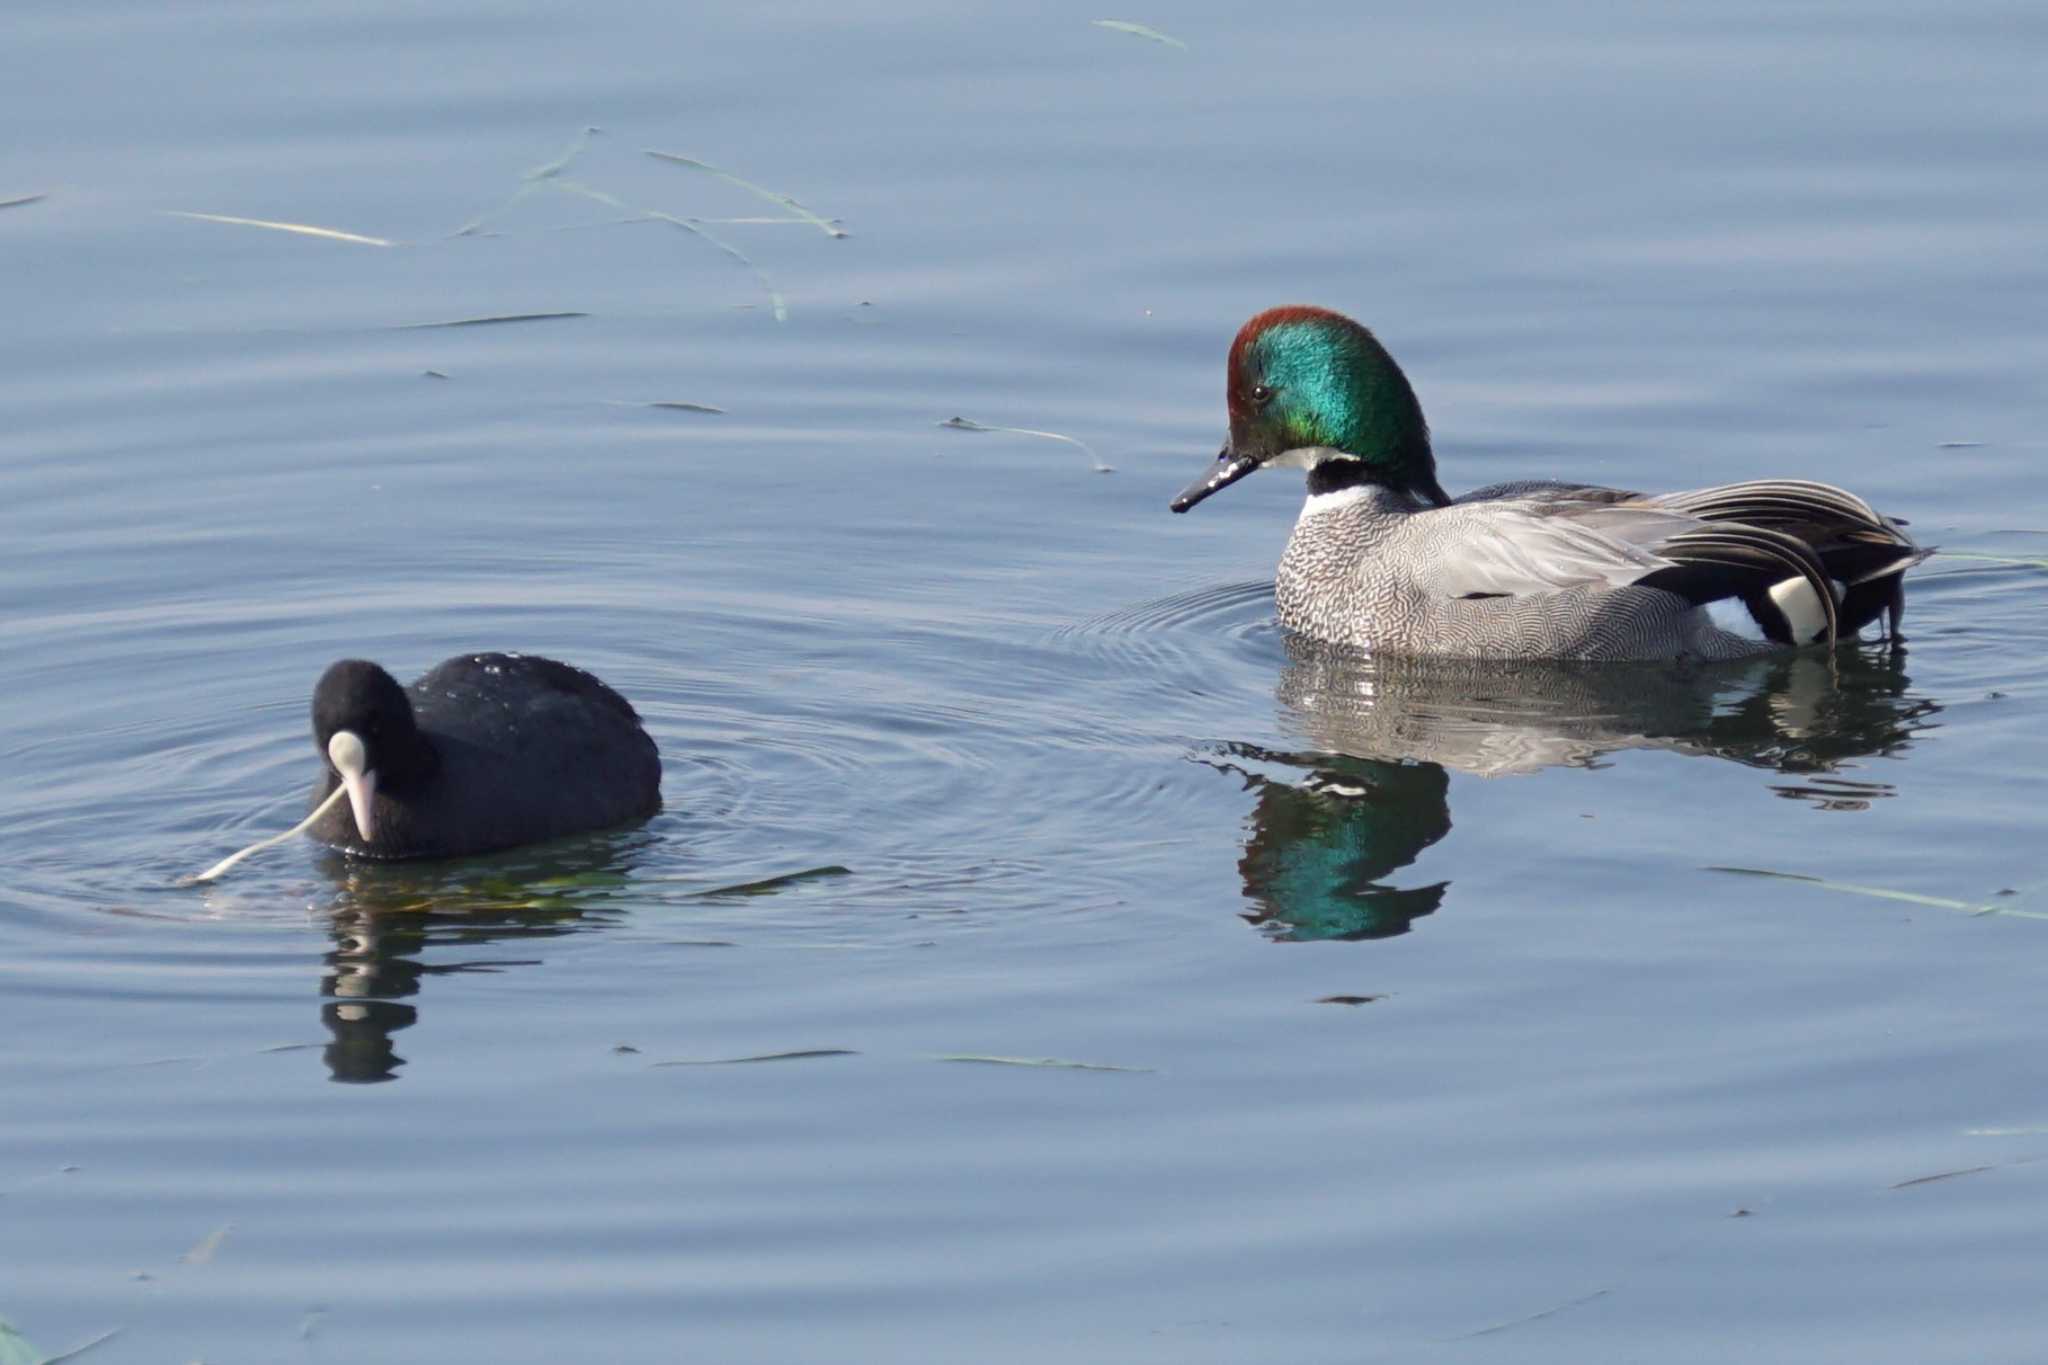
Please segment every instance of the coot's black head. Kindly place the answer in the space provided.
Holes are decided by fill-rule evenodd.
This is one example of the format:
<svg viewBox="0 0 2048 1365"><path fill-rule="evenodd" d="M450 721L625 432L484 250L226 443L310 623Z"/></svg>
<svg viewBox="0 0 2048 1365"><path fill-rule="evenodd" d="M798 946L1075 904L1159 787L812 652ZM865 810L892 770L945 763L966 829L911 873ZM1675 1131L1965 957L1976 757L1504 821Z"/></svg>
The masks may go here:
<svg viewBox="0 0 2048 1365"><path fill-rule="evenodd" d="M329 666L316 687L311 708L315 742L345 788L357 828L366 844L376 839L375 797L379 789L400 790L431 764L431 750L419 732L408 695L392 676L376 664L361 660L344 660Z"/></svg>

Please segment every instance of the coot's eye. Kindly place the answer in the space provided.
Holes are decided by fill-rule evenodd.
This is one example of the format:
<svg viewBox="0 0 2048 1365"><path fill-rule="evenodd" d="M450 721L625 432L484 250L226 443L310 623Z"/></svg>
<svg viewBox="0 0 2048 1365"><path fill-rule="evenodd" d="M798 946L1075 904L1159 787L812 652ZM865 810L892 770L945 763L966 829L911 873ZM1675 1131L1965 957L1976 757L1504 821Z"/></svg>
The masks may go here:
<svg viewBox="0 0 2048 1365"><path fill-rule="evenodd" d="M1254 403L1263 406L1275 396L1275 390L1267 385L1261 384L1254 387L1250 394Z"/></svg>

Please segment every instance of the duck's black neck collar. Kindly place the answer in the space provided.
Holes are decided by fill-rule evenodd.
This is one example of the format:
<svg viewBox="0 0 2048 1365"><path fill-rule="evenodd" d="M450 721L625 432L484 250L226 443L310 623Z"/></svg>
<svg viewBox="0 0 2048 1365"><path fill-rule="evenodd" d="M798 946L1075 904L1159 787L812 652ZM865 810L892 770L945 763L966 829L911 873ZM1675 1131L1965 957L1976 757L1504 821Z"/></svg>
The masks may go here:
<svg viewBox="0 0 2048 1365"><path fill-rule="evenodd" d="M1377 485L1406 496L1424 506L1437 507L1448 506L1452 500L1439 484L1432 469L1425 468L1418 474L1407 471L1392 471L1362 459L1346 457L1334 457L1321 460L1307 472L1307 490L1310 495L1326 494L1368 485Z"/></svg>

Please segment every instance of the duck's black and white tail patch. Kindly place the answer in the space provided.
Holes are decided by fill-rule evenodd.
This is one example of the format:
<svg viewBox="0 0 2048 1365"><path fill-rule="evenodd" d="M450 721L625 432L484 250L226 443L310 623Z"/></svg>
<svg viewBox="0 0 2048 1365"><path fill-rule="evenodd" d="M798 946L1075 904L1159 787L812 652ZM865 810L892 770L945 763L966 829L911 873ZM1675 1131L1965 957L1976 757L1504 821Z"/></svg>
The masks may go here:
<svg viewBox="0 0 2048 1365"><path fill-rule="evenodd" d="M1828 614L1812 581L1801 576L1782 580L1762 591L1726 598L1704 604L1710 619L1718 629L1748 640L1789 645L1801 645L1827 642L1829 629ZM1832 584L1836 605L1841 602L1842 588L1838 582Z"/></svg>
<svg viewBox="0 0 2048 1365"><path fill-rule="evenodd" d="M1657 552L1671 564L1639 580L1644 584L1676 593L1709 610L1718 624L1729 629L1727 611L1713 612L1716 602L1738 601L1763 638L1786 645L1836 641L1839 629L1838 596L1819 558L1807 544L1782 532L1730 523L1710 523L1659 543ZM1756 638L1746 630L1736 629L1730 632Z"/></svg>
<svg viewBox="0 0 2048 1365"><path fill-rule="evenodd" d="M1740 600L1742 611L1763 638L1782 644L1802 645L1828 642L1841 598L1841 584L1831 581L1824 585L1832 589L1830 601L1824 604L1820 597L1821 585L1806 577L1793 577L1779 581L1763 592L1746 594Z"/></svg>
<svg viewBox="0 0 2048 1365"><path fill-rule="evenodd" d="M1828 614L1812 581L1799 577L1785 579L1764 590L1707 602L1704 607L1715 628L1750 641L1794 645L1825 642L1828 637ZM1834 583L1836 604L1841 600L1841 586Z"/></svg>
<svg viewBox="0 0 2048 1365"><path fill-rule="evenodd" d="M1904 530L1905 521L1884 516L1859 497L1833 486L1798 480L1760 480L1659 496L1648 501L1657 506L1718 523L1736 523L1782 531L1803 540L1818 558L1834 589L1836 632L1842 638L1854 638L1862 627L1881 622L1887 637L1897 644L1903 607L1902 575L1929 555ZM1744 596L1745 607L1754 609L1766 630L1773 610L1800 619L1785 626L1788 634L1810 619L1800 610L1786 611L1786 602L1756 602ZM1809 601L1788 604L1795 608L1818 605L1817 593ZM1794 643L1825 639L1823 635L1800 635Z"/></svg>

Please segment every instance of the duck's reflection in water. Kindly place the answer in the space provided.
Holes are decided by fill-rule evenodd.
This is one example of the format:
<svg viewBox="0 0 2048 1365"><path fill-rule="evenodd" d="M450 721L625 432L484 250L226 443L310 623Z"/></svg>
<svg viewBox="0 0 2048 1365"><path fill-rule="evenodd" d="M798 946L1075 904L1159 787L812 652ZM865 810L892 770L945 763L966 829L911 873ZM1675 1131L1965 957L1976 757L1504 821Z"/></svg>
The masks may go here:
<svg viewBox="0 0 2048 1365"><path fill-rule="evenodd" d="M1855 760L1900 752L1933 723L1939 704L1911 693L1901 654L1847 648L1832 656L1809 652L1714 666L1515 664L1373 658L1290 636L1278 693L1286 726L1305 737L1307 752L1285 752L1248 745L1223 745L1204 760L1241 778L1256 795L1240 868L1251 921L1280 939L1370 939L1399 934L1441 905L1449 885L1442 880L1399 885L1391 877L1451 830L1449 772L1496 776L1563 766L1591 767L1618 750L1650 748L1723 759L1796 778L1773 786L1777 794L1834 809L1859 809L1894 792L1887 783L1847 778L1839 770Z"/></svg>
<svg viewBox="0 0 2048 1365"><path fill-rule="evenodd" d="M614 902L631 883L631 870L650 844L644 831L592 836L529 850L447 863L372 864L333 856L327 867L337 884L328 912L333 946L323 957L321 1018L331 1037L322 1052L333 1081L363 1083L394 1080L406 1060L395 1050L393 1035L413 1025L419 1012L411 1001L431 977L539 966L544 959L538 952L497 952L473 957L460 950L512 943L532 944L616 923Z"/></svg>

